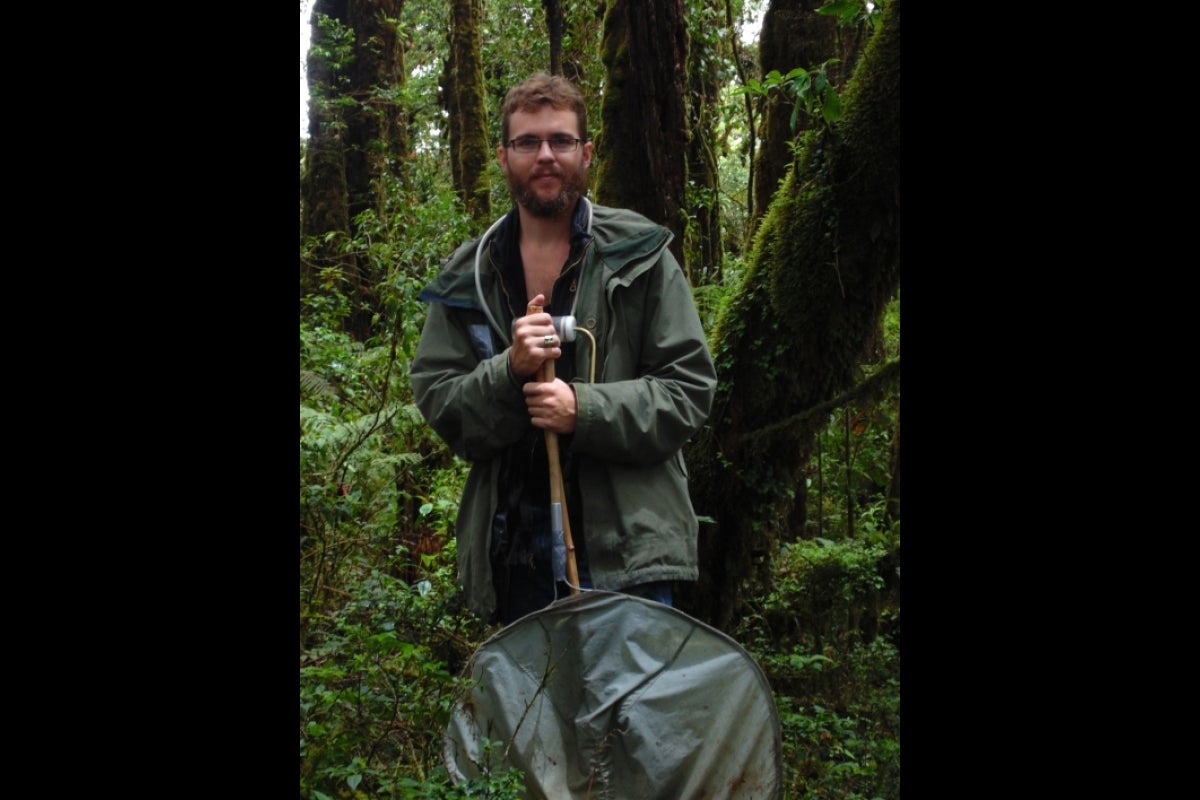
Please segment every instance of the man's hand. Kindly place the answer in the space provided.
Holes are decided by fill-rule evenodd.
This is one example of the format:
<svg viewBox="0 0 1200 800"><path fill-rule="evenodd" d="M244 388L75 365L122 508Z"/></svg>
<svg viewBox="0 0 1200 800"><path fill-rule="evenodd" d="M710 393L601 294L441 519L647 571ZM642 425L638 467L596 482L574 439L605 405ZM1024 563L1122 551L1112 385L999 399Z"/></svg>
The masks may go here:
<svg viewBox="0 0 1200 800"><path fill-rule="evenodd" d="M547 382L530 382L522 386L533 426L560 434L569 434L575 430L577 409L575 392L571 386L560 379L556 378Z"/></svg>
<svg viewBox="0 0 1200 800"><path fill-rule="evenodd" d="M546 312L540 312L515 319L513 330L513 343L509 353L510 364L514 374L524 378L535 375L546 360L559 358L562 354L560 342L554 329L551 315ZM530 304L541 306L544 302L544 295L538 294Z"/></svg>

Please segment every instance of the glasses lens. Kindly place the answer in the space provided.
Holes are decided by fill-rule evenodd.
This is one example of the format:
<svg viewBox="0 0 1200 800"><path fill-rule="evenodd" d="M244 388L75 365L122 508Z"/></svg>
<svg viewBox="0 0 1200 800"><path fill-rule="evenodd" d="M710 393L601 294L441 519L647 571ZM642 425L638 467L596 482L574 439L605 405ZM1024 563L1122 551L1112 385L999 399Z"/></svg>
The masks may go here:
<svg viewBox="0 0 1200 800"><path fill-rule="evenodd" d="M526 155L535 153L540 150L543 141L548 141L553 151L559 153L573 152L577 147L579 140L571 137L555 137L545 140L534 137L521 137L511 141L510 145L515 152Z"/></svg>

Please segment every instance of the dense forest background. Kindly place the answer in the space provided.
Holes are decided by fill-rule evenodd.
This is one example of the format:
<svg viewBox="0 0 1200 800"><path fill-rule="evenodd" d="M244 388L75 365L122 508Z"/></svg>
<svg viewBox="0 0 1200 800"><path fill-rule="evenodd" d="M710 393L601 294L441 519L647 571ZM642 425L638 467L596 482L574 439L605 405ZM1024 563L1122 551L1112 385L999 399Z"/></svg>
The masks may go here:
<svg viewBox="0 0 1200 800"><path fill-rule="evenodd" d="M518 797L522 776L500 768L472 786L452 786L441 758L441 736L471 653L494 631L466 612L455 579L454 520L466 468L431 434L413 405L406 372L425 314L415 296L457 245L482 232L511 202L495 159L501 98L510 86L537 69L565 74L584 90L596 151L588 191L598 203L634 208L676 232L672 247L689 276L721 380L712 417L685 452L701 528L701 580L678 591L678 608L732 636L753 655L769 679L782 723L783 798L899 798L900 504L899 278L900 0L746 0L523 0L498 5L472 0L312 0L308 132L299 141L300 504L300 797ZM759 36L743 39L741 29L760 18Z"/></svg>

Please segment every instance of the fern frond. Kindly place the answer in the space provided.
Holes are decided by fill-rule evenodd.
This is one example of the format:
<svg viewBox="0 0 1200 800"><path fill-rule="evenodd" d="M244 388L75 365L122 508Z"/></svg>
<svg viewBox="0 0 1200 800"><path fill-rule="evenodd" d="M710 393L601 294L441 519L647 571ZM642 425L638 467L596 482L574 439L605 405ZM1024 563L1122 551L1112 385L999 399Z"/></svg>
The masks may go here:
<svg viewBox="0 0 1200 800"><path fill-rule="evenodd" d="M372 466L393 468L394 467L419 465L423 460L421 455L416 453L401 453L399 454L390 454L377 456L372 461Z"/></svg>
<svg viewBox="0 0 1200 800"><path fill-rule="evenodd" d="M336 432L343 426L342 421L332 414L309 406L300 405L300 420L301 438L310 442L316 446L320 447L339 437Z"/></svg>
<svg viewBox="0 0 1200 800"><path fill-rule="evenodd" d="M300 383L301 397L327 397L335 399L339 396L336 388L321 375L307 370L300 370Z"/></svg>

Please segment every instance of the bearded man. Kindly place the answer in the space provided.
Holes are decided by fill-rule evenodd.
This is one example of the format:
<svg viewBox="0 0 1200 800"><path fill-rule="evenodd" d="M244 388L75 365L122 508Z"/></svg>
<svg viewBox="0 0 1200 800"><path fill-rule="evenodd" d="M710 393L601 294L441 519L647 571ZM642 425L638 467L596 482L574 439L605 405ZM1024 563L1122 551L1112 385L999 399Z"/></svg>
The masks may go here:
<svg viewBox="0 0 1200 800"><path fill-rule="evenodd" d="M585 195L594 146L588 135L586 106L580 92L565 77L536 73L508 92L502 106L502 137L496 152L515 205L483 234L459 247L419 298L431 304L409 373L416 403L429 425L470 468L455 524L459 573L468 606L488 622L510 623L573 592L595 589L630 593L671 605L674 582L698 579L698 522L689 497L682 447L708 419L716 387L715 369L686 276L669 250L671 231L634 212L593 204ZM566 509L551 501L551 459L556 450ZM562 570L562 522L567 522L575 571ZM539 380L547 361L553 365L553 380Z"/></svg>

